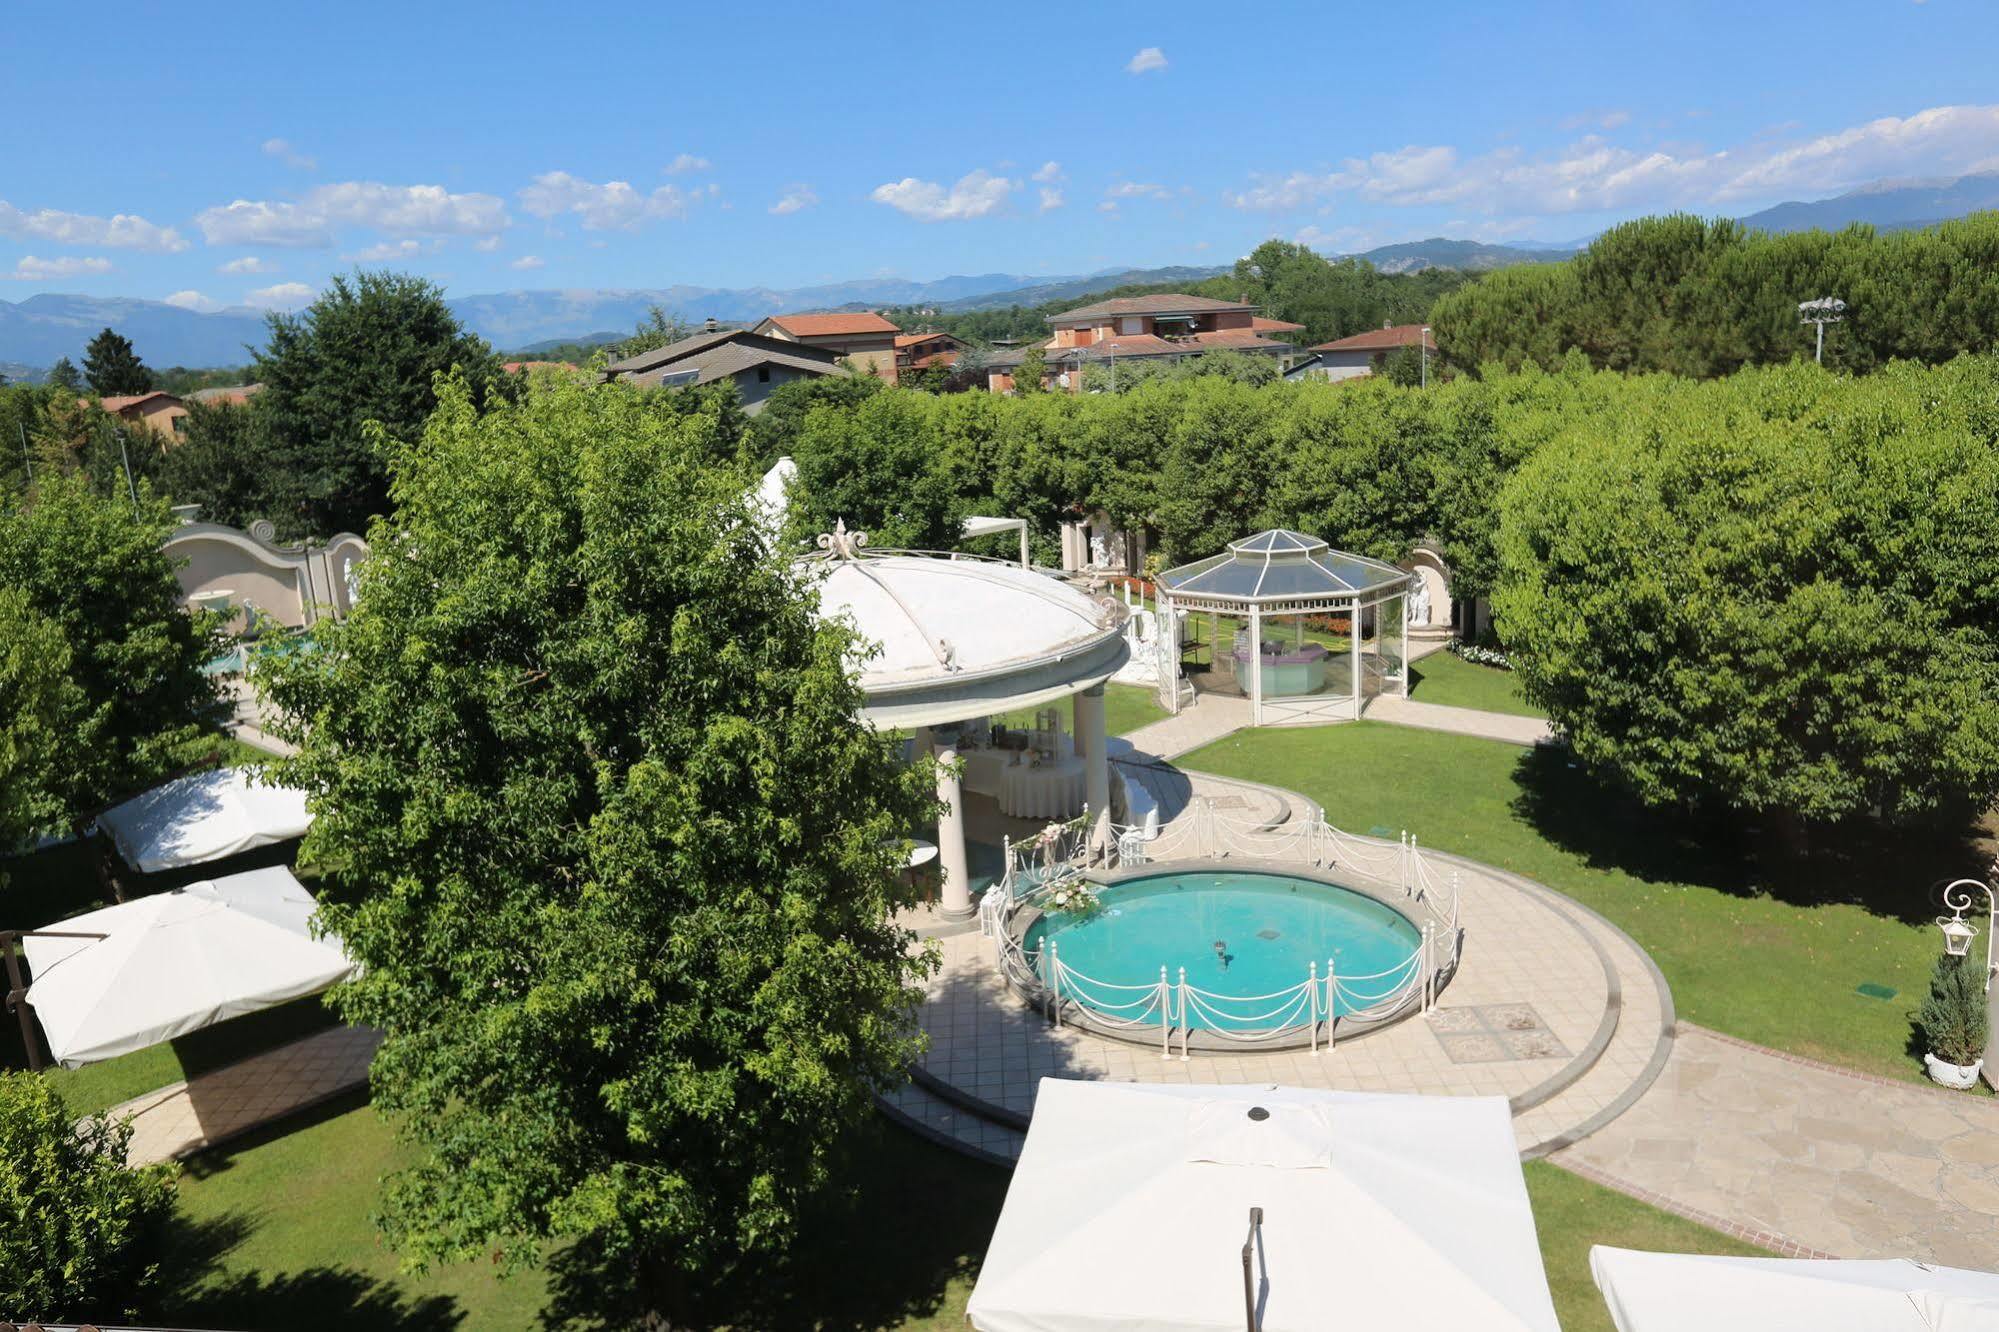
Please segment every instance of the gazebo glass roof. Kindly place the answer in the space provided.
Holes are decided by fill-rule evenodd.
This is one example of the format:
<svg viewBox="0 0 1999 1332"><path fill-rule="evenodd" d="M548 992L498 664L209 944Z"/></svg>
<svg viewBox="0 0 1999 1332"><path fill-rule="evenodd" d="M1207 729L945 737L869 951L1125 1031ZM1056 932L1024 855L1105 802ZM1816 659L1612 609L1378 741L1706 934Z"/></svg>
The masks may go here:
<svg viewBox="0 0 1999 1332"><path fill-rule="evenodd" d="M1286 529L1274 529L1231 543L1226 552L1162 573L1157 582L1170 595L1183 598L1261 602L1351 598L1361 601L1374 594L1391 595L1409 580L1409 573L1377 559L1331 549L1324 540Z"/></svg>

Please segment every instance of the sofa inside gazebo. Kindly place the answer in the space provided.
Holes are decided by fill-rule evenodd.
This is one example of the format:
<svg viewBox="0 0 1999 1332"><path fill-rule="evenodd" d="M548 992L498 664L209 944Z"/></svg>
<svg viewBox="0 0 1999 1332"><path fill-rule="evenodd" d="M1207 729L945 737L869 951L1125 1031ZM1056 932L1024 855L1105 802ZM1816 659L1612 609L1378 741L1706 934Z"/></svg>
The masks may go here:
<svg viewBox="0 0 1999 1332"><path fill-rule="evenodd" d="M1160 607L1183 615L1208 617L1216 677L1250 699L1255 725L1315 722L1359 717L1368 699L1384 692L1406 696L1408 639L1406 600L1414 579L1409 572L1373 558L1335 550L1321 539L1286 529L1272 529L1231 543L1226 552L1163 572L1156 581Z"/></svg>

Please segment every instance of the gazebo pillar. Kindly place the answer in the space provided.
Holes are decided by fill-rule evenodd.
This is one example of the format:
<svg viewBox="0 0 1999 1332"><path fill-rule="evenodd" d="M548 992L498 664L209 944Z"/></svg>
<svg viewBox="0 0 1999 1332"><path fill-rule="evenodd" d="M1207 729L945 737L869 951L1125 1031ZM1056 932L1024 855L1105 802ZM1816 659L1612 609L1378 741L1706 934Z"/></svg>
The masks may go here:
<svg viewBox="0 0 1999 1332"><path fill-rule="evenodd" d="M1252 725L1263 725L1263 696L1261 662L1261 607L1253 603L1250 608L1250 634L1248 667L1251 674Z"/></svg>
<svg viewBox="0 0 1999 1332"><path fill-rule="evenodd" d="M1361 646L1363 631L1363 611L1357 595L1350 604L1350 652L1352 679L1352 719L1361 719L1364 703L1364 694Z"/></svg>
<svg viewBox="0 0 1999 1332"><path fill-rule="evenodd" d="M938 850L941 881L940 894L940 914L950 918L965 918L975 913L971 898L963 789L958 770L958 753L953 743L937 743L932 751L937 763L936 794L944 807L939 813Z"/></svg>
<svg viewBox="0 0 1999 1332"><path fill-rule="evenodd" d="M1101 683L1074 695L1075 725L1085 767L1085 798L1092 823L1091 842L1093 846L1105 846L1109 841L1110 809L1105 689Z"/></svg>

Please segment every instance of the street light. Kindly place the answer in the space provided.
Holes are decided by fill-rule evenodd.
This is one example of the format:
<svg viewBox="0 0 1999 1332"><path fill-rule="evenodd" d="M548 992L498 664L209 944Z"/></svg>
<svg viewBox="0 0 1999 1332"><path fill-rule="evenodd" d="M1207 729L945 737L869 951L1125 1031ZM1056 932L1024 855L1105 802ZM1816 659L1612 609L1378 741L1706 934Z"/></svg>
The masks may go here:
<svg viewBox="0 0 1999 1332"><path fill-rule="evenodd" d="M1822 364L1824 327L1828 323L1837 323L1843 320L1846 304L1843 300L1832 297L1824 297L1802 302L1798 305L1801 323L1816 324L1816 341L1815 362Z"/></svg>
<svg viewBox="0 0 1999 1332"><path fill-rule="evenodd" d="M1971 879L1960 879L1946 886L1942 894L1943 905L1953 913L1948 917L1937 917L1936 923L1943 935L1946 955L1962 958L1968 954L1971 942L1978 932L1976 926L1964 919L1964 912L1974 905L1973 889L1981 891L1986 897L1988 914L1985 989L1989 994L1994 958L1994 929L1999 926L1999 901L1988 883Z"/></svg>
<svg viewBox="0 0 1999 1332"><path fill-rule="evenodd" d="M1420 376L1420 387L1427 388L1427 354L1431 331L1429 326L1423 326L1420 330L1419 340L1421 369Z"/></svg>

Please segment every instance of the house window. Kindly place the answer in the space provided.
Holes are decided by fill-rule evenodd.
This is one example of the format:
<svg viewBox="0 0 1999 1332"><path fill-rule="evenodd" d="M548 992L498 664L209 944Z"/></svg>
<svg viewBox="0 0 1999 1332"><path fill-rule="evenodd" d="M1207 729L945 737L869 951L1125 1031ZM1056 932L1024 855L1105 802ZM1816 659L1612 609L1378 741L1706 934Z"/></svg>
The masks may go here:
<svg viewBox="0 0 1999 1332"><path fill-rule="evenodd" d="M758 368L758 383L766 383L770 382L771 372L769 365L760 365Z"/></svg>

